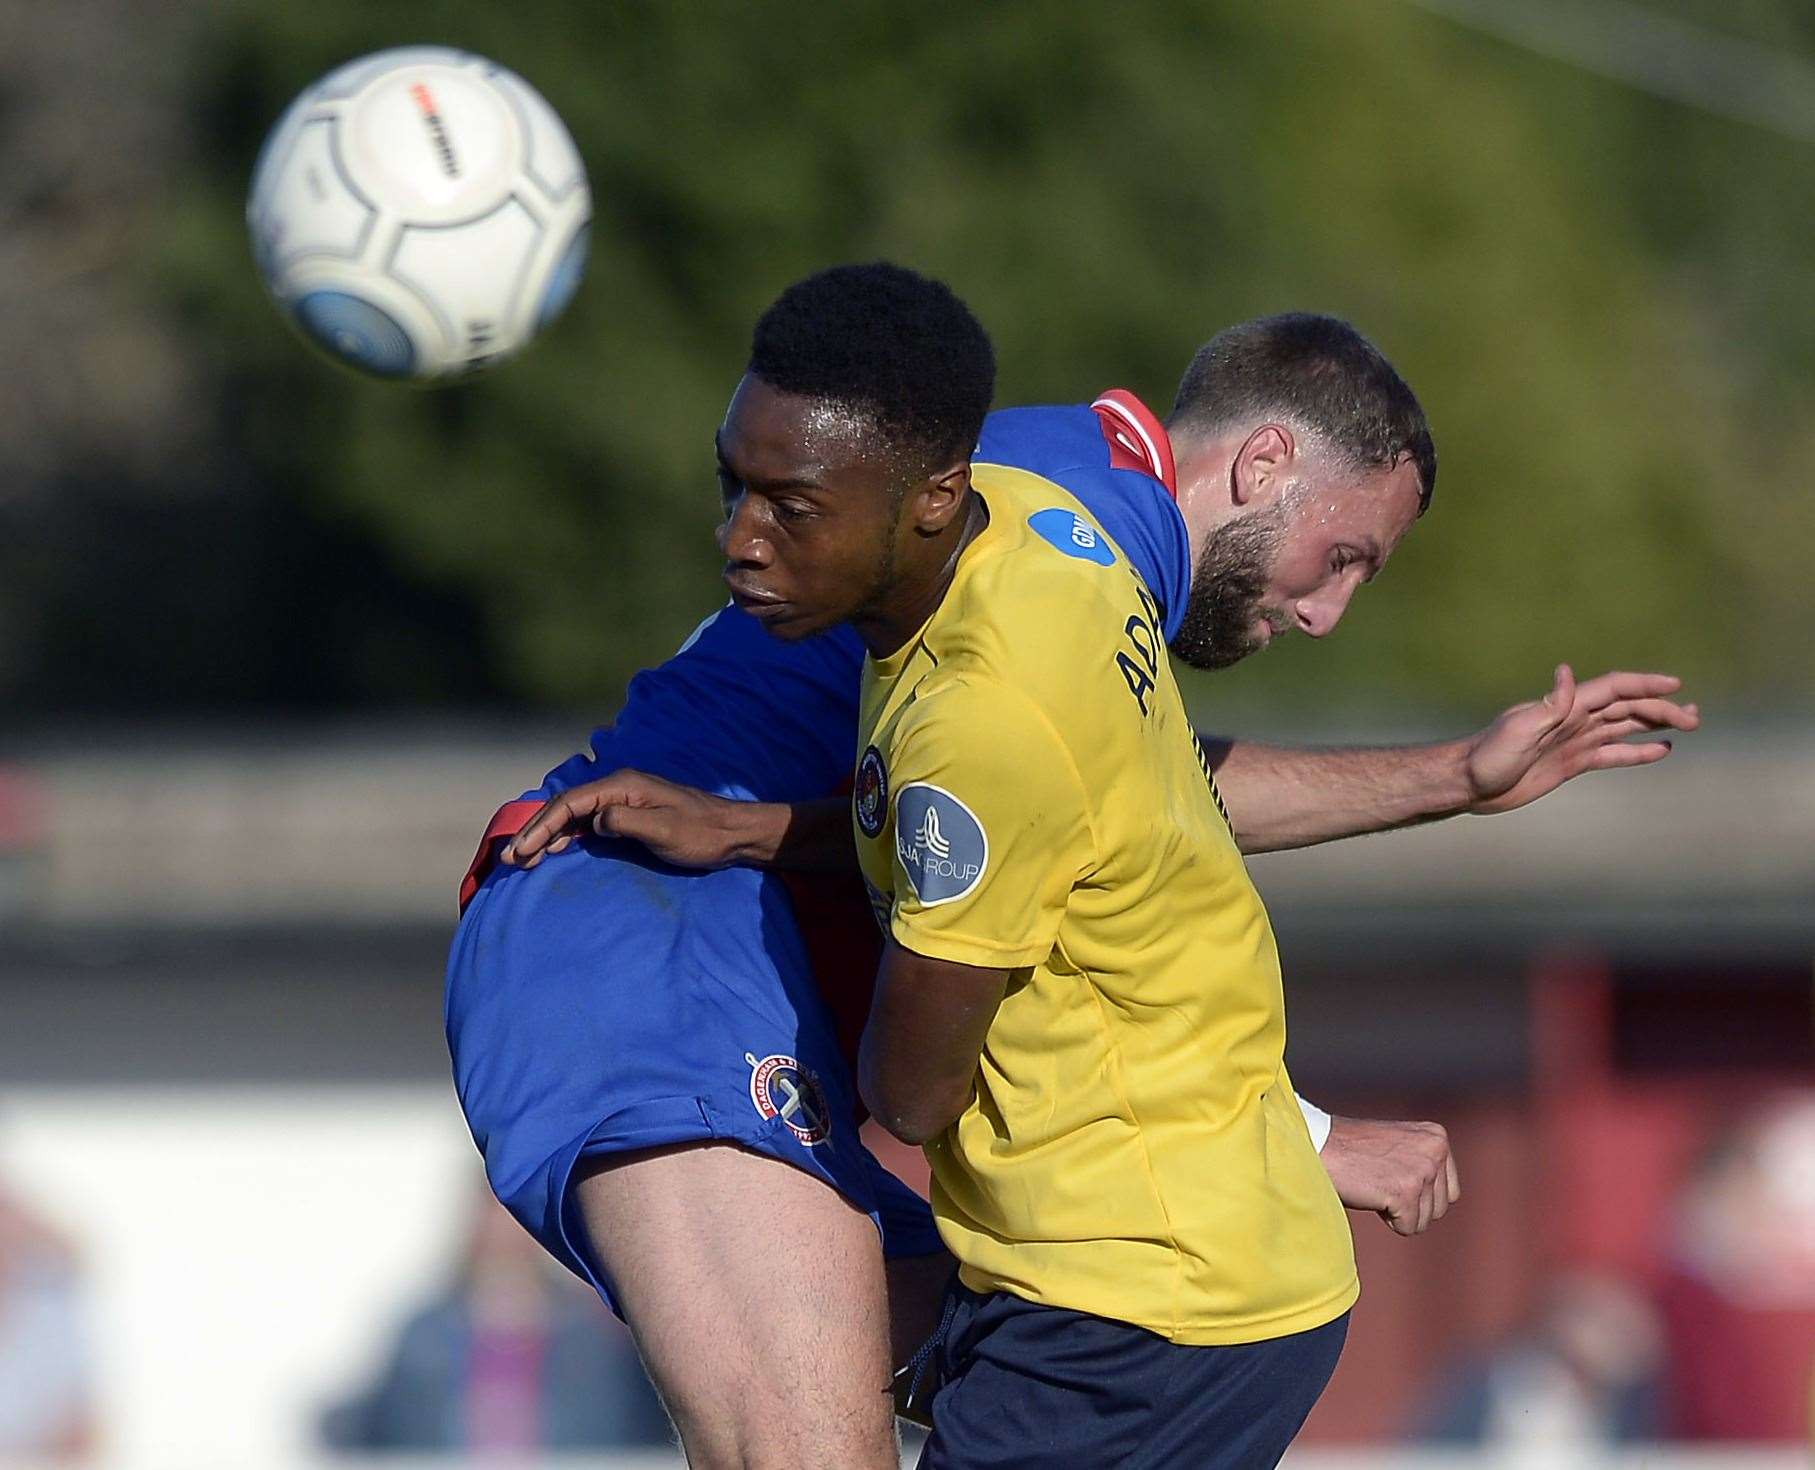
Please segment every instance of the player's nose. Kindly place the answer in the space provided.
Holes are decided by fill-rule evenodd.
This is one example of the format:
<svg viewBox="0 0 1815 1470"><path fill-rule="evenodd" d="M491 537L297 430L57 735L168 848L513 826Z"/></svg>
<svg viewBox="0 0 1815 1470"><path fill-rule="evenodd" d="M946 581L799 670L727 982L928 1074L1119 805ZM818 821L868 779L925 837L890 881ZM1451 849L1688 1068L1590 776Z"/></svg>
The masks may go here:
<svg viewBox="0 0 1815 1470"><path fill-rule="evenodd" d="M728 501L726 518L717 529L717 543L722 554L728 563L749 566L767 565L772 553L768 541L762 534L751 496L746 493Z"/></svg>
<svg viewBox="0 0 1815 1470"><path fill-rule="evenodd" d="M1294 605L1294 617L1299 629L1312 638L1320 638L1333 631L1346 611L1355 589L1355 584L1346 578L1332 587L1323 588L1309 597L1301 599Z"/></svg>

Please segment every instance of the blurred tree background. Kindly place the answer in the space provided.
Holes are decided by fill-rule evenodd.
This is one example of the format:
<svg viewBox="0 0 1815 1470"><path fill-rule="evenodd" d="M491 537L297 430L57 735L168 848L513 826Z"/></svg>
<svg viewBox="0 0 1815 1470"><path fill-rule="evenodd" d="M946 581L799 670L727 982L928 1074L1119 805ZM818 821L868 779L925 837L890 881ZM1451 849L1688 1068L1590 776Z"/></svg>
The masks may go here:
<svg viewBox="0 0 1815 1470"><path fill-rule="evenodd" d="M1073 400L1124 384L1162 409L1197 342L1227 322L1293 307L1349 316L1396 361L1431 413L1443 467L1434 510L1338 633L1340 658L1295 643L1198 688L1206 703L1316 718L1334 711L1479 713L1542 688L1554 661L1680 670L1703 701L1766 710L1815 705L1815 543L1806 485L1815 457L1814 141L1711 115L1574 68L1403 0L1280 0L1277 4L781 3L324 0L191 6L172 0L0 5L0 321L12 346L0 391L0 700L17 716L614 706L631 671L665 656L717 601L711 440L759 310L790 279L837 260L888 256L949 279L996 335L1002 403ZM261 296L244 241L243 192L261 137L296 91L346 57L409 41L470 47L521 71L564 114L588 161L597 210L589 275L569 314L523 359L466 386L428 393L356 381L304 350ZM1815 10L1801 0L1646 0L1653 13L1815 59Z"/></svg>

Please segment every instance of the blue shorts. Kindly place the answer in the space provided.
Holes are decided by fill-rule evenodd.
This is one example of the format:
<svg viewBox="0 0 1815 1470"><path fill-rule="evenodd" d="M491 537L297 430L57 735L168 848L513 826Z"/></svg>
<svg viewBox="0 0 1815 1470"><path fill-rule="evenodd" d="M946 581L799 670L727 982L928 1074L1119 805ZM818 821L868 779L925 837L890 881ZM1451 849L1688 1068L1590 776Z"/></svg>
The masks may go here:
<svg viewBox="0 0 1815 1470"><path fill-rule="evenodd" d="M577 1162L585 1158L690 1141L722 1140L781 1160L821 1179L874 1220L889 1256L941 1250L928 1205L885 1170L858 1138L855 1084L837 1045L833 1020L817 988L787 892L777 879L748 869L692 874L665 867L633 845L592 840L528 870L494 869L474 894L455 935L447 969L446 1024L458 1095L495 1194L541 1244L616 1307L610 1284L588 1246L569 1188Z"/></svg>
<svg viewBox="0 0 1815 1470"><path fill-rule="evenodd" d="M1131 1324L1032 1303L1007 1293L981 1295L953 1282L936 1363L941 1381L931 1400L933 1430L919 1461L920 1470L1045 1470L1053 1465L1115 1466L1122 1470L1273 1470L1330 1379L1346 1338L1348 1314L1314 1330L1233 1347L1179 1345Z"/></svg>

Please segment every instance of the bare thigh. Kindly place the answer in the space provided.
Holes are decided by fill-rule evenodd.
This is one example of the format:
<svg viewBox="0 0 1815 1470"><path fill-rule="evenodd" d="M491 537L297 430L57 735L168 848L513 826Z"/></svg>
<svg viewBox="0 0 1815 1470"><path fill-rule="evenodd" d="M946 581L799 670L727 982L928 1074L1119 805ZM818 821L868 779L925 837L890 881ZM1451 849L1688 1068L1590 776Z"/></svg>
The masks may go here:
<svg viewBox="0 0 1815 1470"><path fill-rule="evenodd" d="M881 1248L872 1222L826 1184L787 1164L725 1144L704 1142L597 1160L575 1180L576 1198L593 1250L607 1272L650 1374L680 1432L690 1465L705 1470L892 1470L898 1465L889 1384L888 1322Z"/></svg>

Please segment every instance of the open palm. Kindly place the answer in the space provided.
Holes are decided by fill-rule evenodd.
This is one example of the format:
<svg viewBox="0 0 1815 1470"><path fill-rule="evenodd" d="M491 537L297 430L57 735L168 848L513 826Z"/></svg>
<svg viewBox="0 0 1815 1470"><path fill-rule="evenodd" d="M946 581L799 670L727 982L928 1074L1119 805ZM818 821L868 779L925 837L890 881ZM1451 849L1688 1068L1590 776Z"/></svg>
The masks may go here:
<svg viewBox="0 0 1815 1470"><path fill-rule="evenodd" d="M1532 802L1582 772L1653 764L1668 755L1672 746L1661 732L1696 730L1701 720L1695 704L1679 704L1670 698L1682 685L1674 675L1613 671L1578 685L1568 664L1558 665L1553 689L1543 698L1507 709L1475 741L1468 754L1468 776L1476 798L1470 810L1485 814L1514 810ZM1630 739L1638 735L1660 738Z"/></svg>

